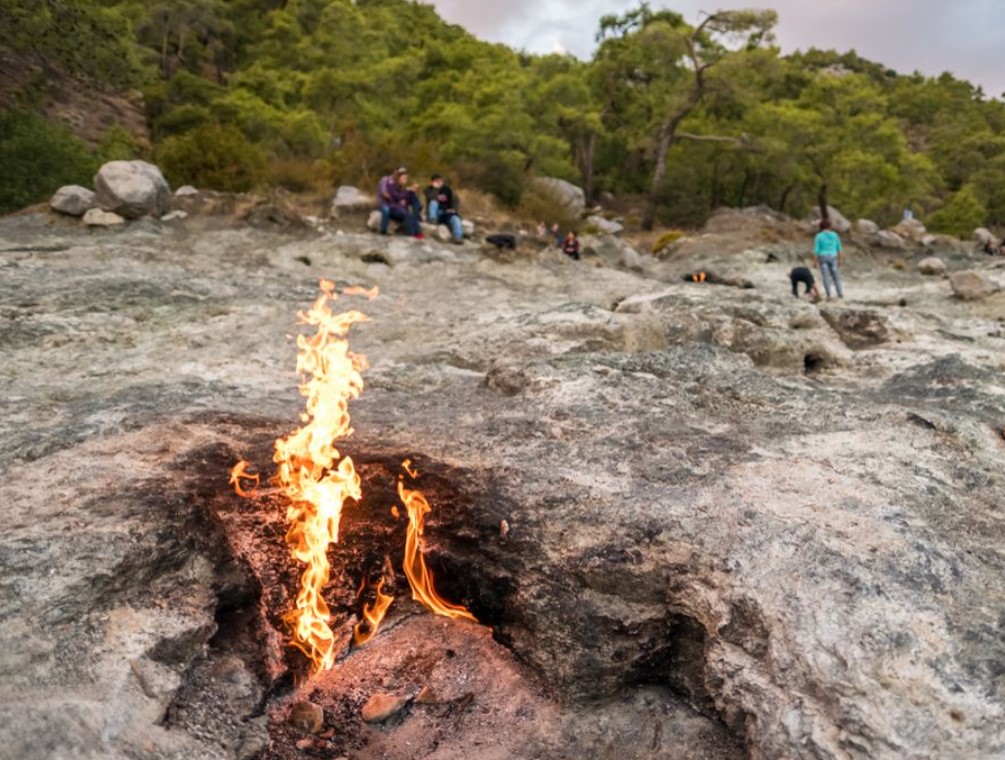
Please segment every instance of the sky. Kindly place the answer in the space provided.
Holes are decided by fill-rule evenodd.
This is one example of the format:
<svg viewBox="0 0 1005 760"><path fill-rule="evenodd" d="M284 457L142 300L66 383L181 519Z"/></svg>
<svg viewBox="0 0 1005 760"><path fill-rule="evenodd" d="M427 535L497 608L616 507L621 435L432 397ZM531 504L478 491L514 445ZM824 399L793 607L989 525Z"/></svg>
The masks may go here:
<svg viewBox="0 0 1005 760"><path fill-rule="evenodd" d="M682 14L688 22L697 23L703 11L756 7L774 8L780 17L774 33L783 53L815 47L843 52L853 49L861 55L907 75L916 70L933 77L946 71L982 87L988 96L1001 97L1005 88L1005 0L764 0L675 0L671 2L649 0L651 9L671 9ZM448 22L459 24L480 38L537 53L568 52L586 59L593 53L599 18L606 14L620 14L639 5L635 0L428 0Z"/></svg>

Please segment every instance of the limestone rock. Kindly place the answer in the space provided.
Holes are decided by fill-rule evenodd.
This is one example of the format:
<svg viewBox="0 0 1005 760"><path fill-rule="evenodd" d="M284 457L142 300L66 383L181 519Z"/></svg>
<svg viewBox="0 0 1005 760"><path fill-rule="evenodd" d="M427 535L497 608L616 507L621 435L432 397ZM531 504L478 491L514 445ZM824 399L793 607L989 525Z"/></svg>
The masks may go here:
<svg viewBox="0 0 1005 760"><path fill-rule="evenodd" d="M895 232L888 230L883 230L876 234L877 244L882 248L897 250L901 250L907 247L903 238Z"/></svg>
<svg viewBox="0 0 1005 760"><path fill-rule="evenodd" d="M596 215L592 215L586 218L587 224L596 228L601 232L607 234L615 234L620 233L624 229L623 225L615 221L609 220L602 216Z"/></svg>
<svg viewBox="0 0 1005 760"><path fill-rule="evenodd" d="M463 233L465 238L473 238L475 234L476 226L474 222L466 218L462 218L462 227Z"/></svg>
<svg viewBox="0 0 1005 760"><path fill-rule="evenodd" d="M90 190L78 185L62 186L53 196L50 201L50 207L55 211L72 216L81 216L96 206L95 194Z"/></svg>
<svg viewBox="0 0 1005 760"><path fill-rule="evenodd" d="M183 210L177 209L161 217L161 222L168 222L178 220L183 220L188 217L188 213Z"/></svg>
<svg viewBox="0 0 1005 760"><path fill-rule="evenodd" d="M406 706L408 700L404 697L382 694L375 694L370 697L361 710L362 719L368 723L378 723L383 722L396 715Z"/></svg>
<svg viewBox="0 0 1005 760"><path fill-rule="evenodd" d="M915 243L920 243L927 234L927 231L924 225L920 220L912 218L903 220L891 229L892 231L904 239L909 240Z"/></svg>
<svg viewBox="0 0 1005 760"><path fill-rule="evenodd" d="M171 211L171 191L159 168L145 161L135 160L133 161L114 161L104 164L95 175L94 180L97 204L104 210L114 212L128 219L133 219L148 215L160 217Z"/></svg>
<svg viewBox="0 0 1005 760"><path fill-rule="evenodd" d="M183 185L175 190L174 195L177 197L188 197L198 195L200 191L195 187L191 185Z"/></svg>
<svg viewBox="0 0 1005 760"><path fill-rule="evenodd" d="M854 228L856 232L865 235L876 235L880 230L879 224L867 219L858 219L855 223Z"/></svg>
<svg viewBox="0 0 1005 760"><path fill-rule="evenodd" d="M360 211L373 208L376 202L374 197L362 192L356 187L343 185L338 187L331 205L331 211L333 216L338 216L341 212L356 211Z"/></svg>
<svg viewBox="0 0 1005 760"><path fill-rule="evenodd" d="M946 273L946 266L942 259L935 257L927 257L918 262L918 270L925 275L940 275Z"/></svg>
<svg viewBox="0 0 1005 760"><path fill-rule="evenodd" d="M93 227L107 227L118 226L124 224L126 220L118 214L111 212L105 211L99 208L91 208L83 216L83 222L86 226Z"/></svg>
<svg viewBox="0 0 1005 760"><path fill-rule="evenodd" d="M991 231L982 227L974 230L972 237L974 241L983 246L987 244L996 242L995 237Z"/></svg>
<svg viewBox="0 0 1005 760"><path fill-rule="evenodd" d="M585 194L583 189L565 180L555 178L539 177L532 180L532 188L555 203L564 215L574 219L581 216L585 209Z"/></svg>
<svg viewBox="0 0 1005 760"><path fill-rule="evenodd" d="M369 215L367 221L367 229L373 232L378 232L380 228L380 224L382 216L380 210L373 210Z"/></svg>
<svg viewBox="0 0 1005 760"><path fill-rule="evenodd" d="M834 207L828 205L828 216L835 231L843 234L849 232L852 226L849 220ZM815 225L819 224L821 219L820 208L814 207L807 216L807 221Z"/></svg>
<svg viewBox="0 0 1005 760"><path fill-rule="evenodd" d="M985 274L972 270L956 271L950 275L950 284L955 295L962 300L978 300L986 297L998 291L1000 287Z"/></svg>

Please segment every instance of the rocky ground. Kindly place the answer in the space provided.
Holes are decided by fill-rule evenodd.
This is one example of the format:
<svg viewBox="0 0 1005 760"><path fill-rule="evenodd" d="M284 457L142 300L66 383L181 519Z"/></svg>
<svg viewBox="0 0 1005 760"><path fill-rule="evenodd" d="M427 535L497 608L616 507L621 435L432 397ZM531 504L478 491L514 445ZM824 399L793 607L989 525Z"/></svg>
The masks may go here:
<svg viewBox="0 0 1005 760"><path fill-rule="evenodd" d="M845 271L847 299L814 305L790 298L786 273L810 243L798 226L757 212L724 214L658 261L611 237L588 238L583 262L525 242L516 253L354 233L348 224L277 231L195 215L169 224L143 220L107 231L39 213L0 219L0 406L0 756L22 758L553 757L698 758L896 758L1005 756L1005 554L1005 290L972 302L956 298L946 278L919 275L917 261L936 252L951 272L972 268L1005 285L1005 262L944 242L889 254L852 242ZM354 592L387 558L398 567L398 596L383 631L321 678L308 678L280 623L297 576L282 547L283 508L274 494L240 500L226 483L230 465L245 457L268 473L271 441L294 428L301 406L294 371L296 312L311 304L320 277L382 290L375 302L346 299L373 319L354 328L353 347L370 358L366 391L352 408L355 435L346 446L364 473L365 499L350 509L330 591L342 629L358 611ZM434 509L428 525L429 557L444 595L468 604L483 626L432 618L409 600L400 570L402 524L389 516L398 461L415 460ZM359 710L375 693L405 698L404 708L384 724L364 724ZM316 734L289 720L294 704L305 699L325 708L324 724ZM687 282L681 275L703 271L753 288Z"/></svg>

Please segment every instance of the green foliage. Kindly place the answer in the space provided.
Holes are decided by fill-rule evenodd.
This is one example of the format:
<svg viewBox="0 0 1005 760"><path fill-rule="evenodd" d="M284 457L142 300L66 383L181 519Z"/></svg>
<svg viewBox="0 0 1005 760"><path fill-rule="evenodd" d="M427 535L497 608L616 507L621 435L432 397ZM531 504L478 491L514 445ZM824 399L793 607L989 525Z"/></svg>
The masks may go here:
<svg viewBox="0 0 1005 760"><path fill-rule="evenodd" d="M968 184L952 195L943 207L929 218L928 227L934 231L957 236L962 239L969 238L974 229L984 225L987 215L987 210L978 197L973 187Z"/></svg>
<svg viewBox="0 0 1005 760"><path fill-rule="evenodd" d="M659 236L653 244L651 249L653 254L658 254L672 244L685 237L685 233L679 229L670 229Z"/></svg>
<svg viewBox="0 0 1005 760"><path fill-rule="evenodd" d="M0 173L0 213L5 213L47 199L60 187L67 184L90 185L98 164L80 140L74 137L65 126L51 123L37 115L21 111L0 112Z"/></svg>
<svg viewBox="0 0 1005 760"><path fill-rule="evenodd" d="M235 127L211 123L199 127L185 134L168 137L157 149L156 158L171 185L193 184L200 187L226 191L247 191L256 186L262 179L265 171L266 157L263 151L251 142Z"/></svg>

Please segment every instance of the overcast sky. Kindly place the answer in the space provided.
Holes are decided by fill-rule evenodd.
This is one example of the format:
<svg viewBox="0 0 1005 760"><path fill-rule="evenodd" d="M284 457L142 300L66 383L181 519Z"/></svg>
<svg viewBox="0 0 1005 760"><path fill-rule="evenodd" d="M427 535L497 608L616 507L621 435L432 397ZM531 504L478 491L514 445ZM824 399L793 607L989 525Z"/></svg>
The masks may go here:
<svg viewBox="0 0 1005 760"><path fill-rule="evenodd" d="M702 11L754 7L771 7L780 14L775 36L784 53L813 47L843 51L854 49L865 58L885 64L903 74L917 70L932 76L948 71L983 87L987 95L1000 97L1005 90L1005 0L811 0L768 0L762 3L739 0L650 0L653 9L672 8L694 24ZM592 53L598 22L603 14L622 13L639 3L611 0L431 0L441 16L470 30L476 36L533 52L566 51L587 59Z"/></svg>

